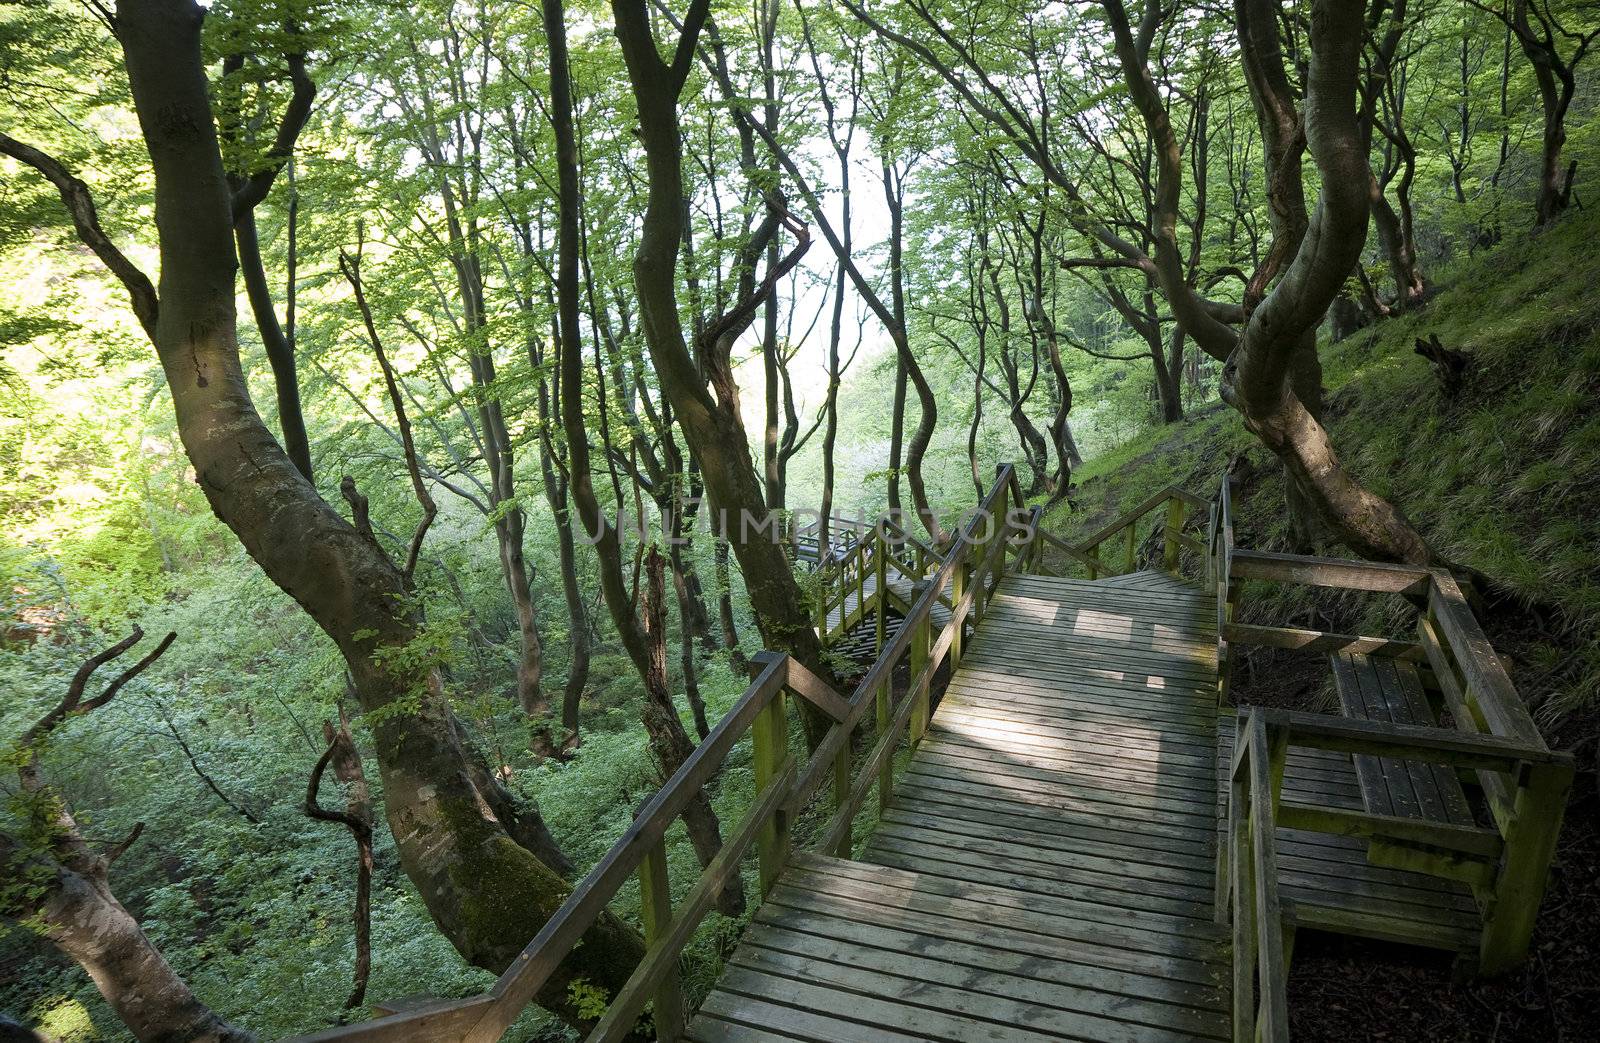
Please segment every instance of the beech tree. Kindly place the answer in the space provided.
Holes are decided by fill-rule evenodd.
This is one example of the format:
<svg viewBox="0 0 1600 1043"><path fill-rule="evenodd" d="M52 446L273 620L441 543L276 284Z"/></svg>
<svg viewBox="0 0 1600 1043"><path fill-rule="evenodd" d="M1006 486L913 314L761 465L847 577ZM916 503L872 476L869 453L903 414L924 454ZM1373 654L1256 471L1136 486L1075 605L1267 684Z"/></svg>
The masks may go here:
<svg viewBox="0 0 1600 1043"><path fill-rule="evenodd" d="M437 663L407 652L420 627L398 565L318 494L268 431L251 402L239 359L235 307L234 197L224 169L200 47L204 11L190 0L125 0L113 21L154 176L161 266L159 288L102 232L92 200L82 182L41 150L4 136L0 148L49 179L59 191L81 239L121 282L163 365L183 442L209 504L271 579L305 609L341 651L376 740L386 814L403 866L441 930L469 961L496 972L507 966L569 892L568 884L548 864L555 846L536 809L519 806L468 739L445 698ZM578 1023L584 1020L567 987L582 979L613 989L626 979L643 948L636 931L607 914L551 982L540 1002Z"/></svg>

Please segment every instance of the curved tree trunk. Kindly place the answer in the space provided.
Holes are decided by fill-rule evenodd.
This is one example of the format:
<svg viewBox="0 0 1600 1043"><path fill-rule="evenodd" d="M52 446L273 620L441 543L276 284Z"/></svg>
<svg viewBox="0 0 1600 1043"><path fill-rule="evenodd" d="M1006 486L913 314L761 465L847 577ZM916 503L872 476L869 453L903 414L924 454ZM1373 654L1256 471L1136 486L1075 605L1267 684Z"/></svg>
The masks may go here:
<svg viewBox="0 0 1600 1043"><path fill-rule="evenodd" d="M714 507L726 513L721 524L740 563L750 601L768 648L789 653L824 678L832 677L804 595L794 577L785 548L774 535L745 430L736 412L737 396L714 400L686 344L677 305L677 255L685 228L682 145L677 100L694 58L694 49L708 13L706 0L696 0L683 19L686 27L671 65L661 60L645 0L613 0L612 9L639 116L639 135L645 151L648 179L648 201L633 266L644 335L663 391L698 462ZM808 741L814 748L826 727L818 713L803 712Z"/></svg>
<svg viewBox="0 0 1600 1043"><path fill-rule="evenodd" d="M1320 517L1346 545L1365 557L1425 564L1433 558L1425 542L1397 509L1362 486L1341 464L1326 430L1310 410L1320 407L1320 372L1309 365L1315 354L1313 333L1358 259L1365 239L1370 181L1364 138L1358 126L1355 101L1361 48L1363 4L1357 0L1315 0L1311 20L1311 58L1306 87L1306 138L1321 177L1322 193L1313 216L1279 283L1253 312L1224 372L1224 397L1242 413L1247 427L1275 453ZM1262 80L1262 69L1282 71L1273 6L1265 0L1242 0L1238 7L1241 42L1253 58L1245 64L1255 98L1275 96L1276 91ZM1303 193L1298 180L1268 178L1275 191ZM1263 136L1274 133L1263 112Z"/></svg>
<svg viewBox="0 0 1600 1043"><path fill-rule="evenodd" d="M41 925L45 937L87 972L104 998L135 1039L156 1043L178 1040L212 1043L244 1043L256 1037L227 1023L194 995L146 936L138 922L112 893L103 873L78 872L62 864L26 854L12 838L0 832L0 866L33 883L38 894L25 909L13 910Z"/></svg>
<svg viewBox="0 0 1600 1043"><path fill-rule="evenodd" d="M249 398L238 355L234 307L232 209L214 128L200 49L201 9L190 0L126 0L118 9L119 33L135 105L154 169L161 263L160 301L152 333L173 400L181 438L211 507L275 583L298 602L338 646L349 668L363 710L374 715L373 730L389 822L400 861L439 928L469 962L497 972L507 967L569 893L567 883L520 841L541 831L496 783L479 756L463 744L435 668L392 653L409 645L417 633L400 570L371 539L359 532L318 496L267 431ZM587 1021L570 996L569 985L583 979L613 990L624 982L643 950L637 933L609 914L602 916L540 996L541 1002L577 1025ZM403 699L408 712L382 712Z"/></svg>

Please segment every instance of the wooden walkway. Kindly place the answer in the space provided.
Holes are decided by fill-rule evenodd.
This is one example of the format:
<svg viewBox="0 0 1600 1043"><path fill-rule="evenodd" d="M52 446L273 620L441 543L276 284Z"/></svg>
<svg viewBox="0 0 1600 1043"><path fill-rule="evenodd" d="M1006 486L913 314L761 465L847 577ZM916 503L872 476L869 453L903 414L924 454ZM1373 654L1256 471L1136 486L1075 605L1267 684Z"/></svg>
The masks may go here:
<svg viewBox="0 0 1600 1043"><path fill-rule="evenodd" d="M1013 466L1002 464L975 513L941 554L917 543L893 555L882 533L851 545L820 569L815 623L832 652L871 661L847 696L788 654L760 652L750 685L487 992L457 999L400 1001L394 1014L305 1036L302 1043L492 1043L538 998L631 878L638 881L645 954L586 1035L587 1043L624 1043L648 1024L660 1040L838 1043L1233 1040L1281 1043L1289 1038L1287 982L1295 932L1305 926L1459 952L1463 969L1502 973L1525 960L1575 768L1571 754L1548 750L1454 578L1442 571L1258 551L1235 546L1228 484L1213 501L1168 486L1078 544L1050 535L1026 500ZM1427 600L1411 635L1370 637L1234 620L1242 581L1304 584ZM1329 657L1340 715L1228 705L1236 650L1254 645ZM667 834L748 735L754 800L689 887L672 886ZM753 852L762 900L716 985L691 1016L679 960L724 886ZM791 710L801 701L832 723L806 754L791 742ZM801 848L792 826L825 800L832 814ZM1139 571L1147 529L1164 571ZM873 802L880 816L863 841L861 814Z"/></svg>
<svg viewBox="0 0 1600 1043"><path fill-rule="evenodd" d="M1358 838L1279 826L1275 833L1285 918L1290 925L1469 953L1476 949L1482 925L1472 894L1464 884L1427 874L1375 865L1369 858L1368 843ZM1297 747L1289 751L1283 779L1283 800L1357 813L1364 807L1351 754ZM1225 818L1227 797L1226 756L1219 757L1218 813ZM1220 723L1221 750L1232 748L1235 721L1226 716Z"/></svg>
<svg viewBox="0 0 1600 1043"><path fill-rule="evenodd" d="M998 587L861 861L797 855L764 905L686 1035L695 1041L904 1041L1183 1040L1228 1038L1230 964L1223 929L1213 922L1217 752L1215 604L1212 595L1170 575L1143 573L1100 582L1011 575Z"/></svg>

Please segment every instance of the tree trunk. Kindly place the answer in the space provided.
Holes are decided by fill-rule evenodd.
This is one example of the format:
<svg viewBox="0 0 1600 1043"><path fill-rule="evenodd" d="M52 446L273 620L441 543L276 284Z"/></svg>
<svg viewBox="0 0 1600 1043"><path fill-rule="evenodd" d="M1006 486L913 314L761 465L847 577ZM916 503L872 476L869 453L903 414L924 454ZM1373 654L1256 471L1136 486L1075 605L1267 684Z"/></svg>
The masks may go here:
<svg viewBox="0 0 1600 1043"><path fill-rule="evenodd" d="M673 700L667 665L665 562L657 549L652 546L644 561L645 585L642 609L643 636L646 642L648 662L643 678L646 699L643 720L663 782L678 770L694 751ZM711 807L707 791L702 789L686 804L681 818L701 866L709 865L722 847L720 824ZM724 915L736 917L743 914L745 906L741 877L734 873L719 895L718 908Z"/></svg>
<svg viewBox="0 0 1600 1043"><path fill-rule="evenodd" d="M42 925L44 936L87 972L104 998L135 1038L153 1043L181 1040L208 1043L241 1043L255 1039L251 1034L228 1024L198 999L144 934L138 922L118 900L103 877L93 873L79 873L55 861L29 855L9 836L0 832L0 861L17 880L27 879L34 886L26 910L15 910Z"/></svg>
<svg viewBox="0 0 1600 1043"><path fill-rule="evenodd" d="M349 667L362 708L370 714L405 699L409 712L379 714L373 727L389 822L401 862L440 929L468 961L497 973L507 967L570 892L562 878L514 838L528 827L477 756L462 744L436 668L392 653L409 645L416 633L400 571L386 555L320 498L275 442L250 402L237 351L231 206L214 128L200 50L201 9L190 0L126 0L118 9L118 28L136 108L152 160L161 261L160 308L153 335L173 400L180 434L208 502L274 582L299 603L339 647ZM575 1024L586 1024L568 989L581 979L614 991L625 980L643 950L637 933L610 915L602 916L540 996L541 1002Z"/></svg>
<svg viewBox="0 0 1600 1043"><path fill-rule="evenodd" d="M253 314L274 379L277 406L285 451L298 470L309 481L313 481L313 468L299 391L294 345L290 342L278 320L261 255L254 212L252 207L239 216L234 228L241 272Z"/></svg>
<svg viewBox="0 0 1600 1043"><path fill-rule="evenodd" d="M1405 224L1388 199L1377 179L1369 173L1369 197L1373 225L1377 232L1379 244L1390 267L1396 290L1393 311L1404 311L1420 303L1426 291L1426 283L1417 261L1415 243L1406 233Z"/></svg>
<svg viewBox="0 0 1600 1043"><path fill-rule="evenodd" d="M556 526L559 564L562 574L563 597L568 613L569 635L569 662L562 700L562 749L569 749L579 742L581 701L586 689L591 663L591 653L587 613L577 577L577 558L566 479L557 475L554 458L555 449L547 432L541 433L540 459L544 490ZM541 426L543 432L559 419L554 416L548 382L541 381L539 391Z"/></svg>
<svg viewBox="0 0 1600 1043"><path fill-rule="evenodd" d="M1276 287L1253 312L1224 372L1224 397L1242 412L1247 427L1282 460L1288 473L1337 536L1360 555L1426 565L1432 558L1426 544L1395 507L1362 487L1339 461L1326 431L1299 395L1320 397L1320 370L1311 373L1306 354L1314 354L1314 331L1358 259L1365 238L1370 181L1364 138L1356 121L1355 96L1361 49L1363 5L1355 0L1315 0L1311 20L1311 61L1306 84L1306 140L1321 176L1322 192L1315 214ZM1271 132L1260 100L1273 92L1261 80L1261 69L1275 66L1281 74L1273 5L1262 0L1245 0L1238 6L1241 46L1253 52L1246 66L1266 134ZM1268 178L1274 192L1303 192L1297 177L1291 183Z"/></svg>
<svg viewBox="0 0 1600 1043"><path fill-rule="evenodd" d="M806 598L795 580L785 549L774 532L735 399L714 401L685 342L678 309L676 260L685 225L681 139L677 103L707 11L705 0L696 0L686 16L682 50L669 67L659 56L646 0L613 0L612 9L639 115L639 135L645 151L648 179L648 202L633 266L642 326L660 384L698 461L713 505L726 515L720 522L741 565L750 601L768 648L791 654L819 675L832 679ZM808 741L814 748L827 727L818 713L803 712Z"/></svg>

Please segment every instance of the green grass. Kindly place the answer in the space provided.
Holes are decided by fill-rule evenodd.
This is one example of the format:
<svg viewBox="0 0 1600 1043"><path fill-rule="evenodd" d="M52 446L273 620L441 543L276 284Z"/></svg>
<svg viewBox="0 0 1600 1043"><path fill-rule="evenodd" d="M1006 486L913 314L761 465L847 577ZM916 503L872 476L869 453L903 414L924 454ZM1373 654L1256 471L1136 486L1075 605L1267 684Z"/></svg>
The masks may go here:
<svg viewBox="0 0 1600 1043"><path fill-rule="evenodd" d="M1322 348L1331 430L1344 462L1369 488L1395 501L1443 556L1481 571L1511 600L1552 610L1520 621L1496 644L1512 654L1515 679L1547 727L1600 706L1600 351L1600 258L1593 245L1600 232L1600 213L1581 211L1543 235L1517 239L1432 273L1444 288L1426 307ZM1212 495L1231 456L1242 451L1266 478L1250 483L1238 511L1241 542L1271 549L1285 547L1287 532L1277 463L1243 428L1236 414L1219 404L1172 425L1154 429L1081 467L1073 512L1058 509L1047 524L1066 534L1086 534L1169 482ZM1443 399L1426 361L1413 352L1414 339L1432 334L1472 357L1466 388L1455 402ZM1290 612L1310 607L1305 593L1274 600L1273 609Z"/></svg>

